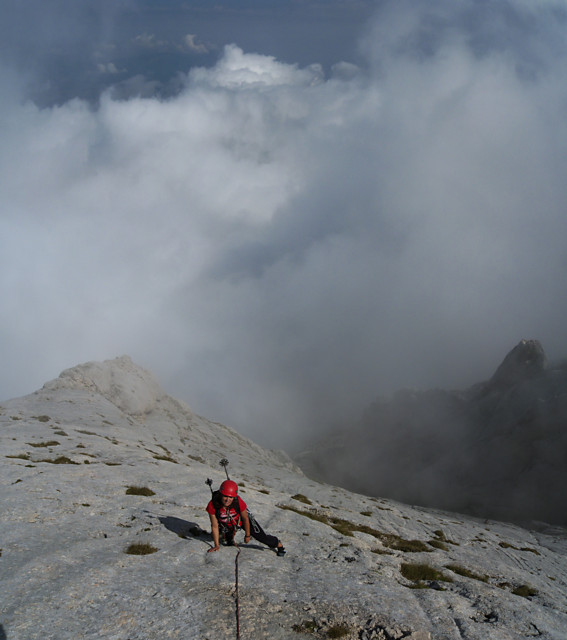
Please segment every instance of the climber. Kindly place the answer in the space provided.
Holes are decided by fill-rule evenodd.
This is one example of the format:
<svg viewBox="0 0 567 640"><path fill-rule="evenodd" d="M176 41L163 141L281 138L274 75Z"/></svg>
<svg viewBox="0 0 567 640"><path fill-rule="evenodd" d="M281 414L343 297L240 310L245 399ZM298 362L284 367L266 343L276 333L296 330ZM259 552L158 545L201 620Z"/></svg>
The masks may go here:
<svg viewBox="0 0 567 640"><path fill-rule="evenodd" d="M248 543L252 537L271 548L276 550L278 556L284 556L286 551L280 540L276 537L266 533L248 510L246 504L238 495L238 486L234 481L226 479L220 486L219 490L214 493L206 508L210 518L212 534L214 545L208 552L219 551L221 538L223 544L229 546L234 545L234 537L237 529L243 528L245 533L244 543Z"/></svg>

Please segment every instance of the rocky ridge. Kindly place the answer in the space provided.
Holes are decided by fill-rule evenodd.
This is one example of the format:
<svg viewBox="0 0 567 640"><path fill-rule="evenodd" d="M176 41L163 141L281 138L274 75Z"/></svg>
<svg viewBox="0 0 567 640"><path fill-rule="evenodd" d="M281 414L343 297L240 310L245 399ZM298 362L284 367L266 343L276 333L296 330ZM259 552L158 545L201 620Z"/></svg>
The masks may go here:
<svg viewBox="0 0 567 640"><path fill-rule="evenodd" d="M124 357L102 363L90 363L68 370L33 394L0 403L1 479L0 638L12 640L98 638L125 640L175 638L206 640L237 638L237 611L241 639L303 639L329 638L399 640L473 640L564 639L567 626L567 535L563 527L524 528L357 494L306 478L284 453L264 450L231 429L195 415L188 406L168 396L151 375ZM284 541L289 553L284 559L257 543L241 544L238 562L238 611L235 590L235 548L223 548L217 553L206 553L211 544L204 507L210 496L205 479L220 483L225 475L218 462L227 456L231 476L240 483L240 492L263 526ZM152 553L131 555L132 545Z"/></svg>

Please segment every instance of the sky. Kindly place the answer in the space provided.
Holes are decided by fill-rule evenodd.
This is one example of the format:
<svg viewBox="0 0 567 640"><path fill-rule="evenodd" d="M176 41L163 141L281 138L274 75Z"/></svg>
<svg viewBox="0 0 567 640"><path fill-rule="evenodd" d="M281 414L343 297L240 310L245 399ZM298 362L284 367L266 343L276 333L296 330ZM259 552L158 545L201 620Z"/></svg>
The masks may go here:
<svg viewBox="0 0 567 640"><path fill-rule="evenodd" d="M521 339L539 339L551 361L567 356L567 37L567 3L563 0L374 0L243 0L226 2L111 0L0 0L0 355L0 399L27 395L75 364L126 355L155 374L166 392L187 402L197 413L232 426L264 446L293 450L299 440L354 421L369 403L402 388L462 388L490 377L505 356Z"/></svg>

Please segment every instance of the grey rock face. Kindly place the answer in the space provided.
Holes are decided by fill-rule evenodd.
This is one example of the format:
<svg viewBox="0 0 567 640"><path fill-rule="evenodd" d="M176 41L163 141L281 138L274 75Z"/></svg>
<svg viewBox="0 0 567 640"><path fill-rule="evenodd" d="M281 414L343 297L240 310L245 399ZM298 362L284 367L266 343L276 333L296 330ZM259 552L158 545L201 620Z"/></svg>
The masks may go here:
<svg viewBox="0 0 567 640"><path fill-rule="evenodd" d="M523 340L507 355L490 380L463 391L402 391L375 403L360 422L339 431L302 454L297 460L307 474L324 481L332 481L350 489L374 495L380 495L419 505L448 509L480 516L518 521L539 520L565 525L567 521L564 499L567 487L567 365L547 367L545 354L539 342L534 340Z"/></svg>
<svg viewBox="0 0 567 640"><path fill-rule="evenodd" d="M356 494L306 478L284 453L264 450L231 429L198 416L161 390L152 376L125 358L73 368L29 396L0 403L0 450L2 456L0 506L0 637L10 640L145 639L219 640L237 638L237 623L243 640L276 640L329 638L397 640L516 640L538 636L546 640L563 640L567 626L567 541L565 529L529 530L503 523L483 521ZM229 473L240 484L240 493L267 531L281 538L289 553L283 558L258 543L229 547L212 554L206 505L210 495L204 479L211 477L216 487L226 476L218 463L224 455L230 460ZM132 556L131 548L151 553ZM236 559L239 549L237 599Z"/></svg>
<svg viewBox="0 0 567 640"><path fill-rule="evenodd" d="M539 341L535 340L522 340L519 344L514 347L506 356L503 361L494 374L489 383L492 387L508 387L530 379L540 374L544 371L546 360L545 352Z"/></svg>

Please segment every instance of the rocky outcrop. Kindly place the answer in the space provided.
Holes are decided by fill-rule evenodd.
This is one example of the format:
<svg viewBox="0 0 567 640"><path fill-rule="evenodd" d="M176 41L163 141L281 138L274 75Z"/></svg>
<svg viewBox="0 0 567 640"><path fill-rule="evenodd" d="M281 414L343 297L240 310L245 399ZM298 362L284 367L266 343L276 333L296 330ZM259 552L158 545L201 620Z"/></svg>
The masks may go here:
<svg viewBox="0 0 567 640"><path fill-rule="evenodd" d="M124 355L113 360L102 362L89 362L63 371L58 378L47 383L42 387L46 391L56 391L62 389L70 389L91 391L102 396L126 413L133 415L140 415L148 413L155 408L159 399L166 395L152 374L133 363L129 356Z"/></svg>
<svg viewBox="0 0 567 640"><path fill-rule="evenodd" d="M479 516L524 521L534 519L567 525L567 515L562 505L567 489L567 365L546 366L545 352L537 340L522 340L506 357L489 380L464 390L401 391L372 405L360 421L339 431L296 458L306 472L321 480L335 482L350 489L374 495L388 496L409 503L454 510Z"/></svg>

